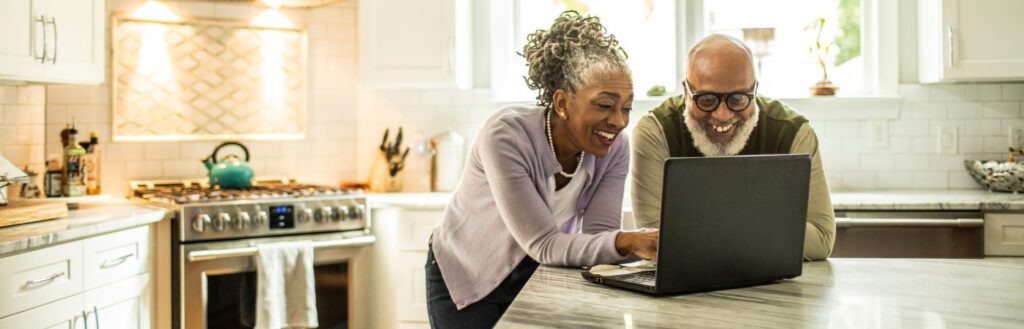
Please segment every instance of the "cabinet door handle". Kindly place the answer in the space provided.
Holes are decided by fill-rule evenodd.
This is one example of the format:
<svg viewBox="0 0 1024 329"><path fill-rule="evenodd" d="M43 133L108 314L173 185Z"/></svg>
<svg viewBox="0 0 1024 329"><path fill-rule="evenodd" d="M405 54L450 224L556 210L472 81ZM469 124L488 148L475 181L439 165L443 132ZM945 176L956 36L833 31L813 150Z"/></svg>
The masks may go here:
<svg viewBox="0 0 1024 329"><path fill-rule="evenodd" d="M57 272L59 273L54 273L44 278L27 281L24 285L24 287L28 288L30 287L44 284L49 283L58 278L65 275L65 272Z"/></svg>
<svg viewBox="0 0 1024 329"><path fill-rule="evenodd" d="M35 19L35 22L41 23L42 27L42 38L43 42L42 51L42 55L35 58L41 61L39 63L45 63L47 56L47 41L46 37L47 33L47 23L44 15L39 15L39 17ZM33 48L35 45L35 41L33 37Z"/></svg>
<svg viewBox="0 0 1024 329"><path fill-rule="evenodd" d="M101 269L104 269L117 266L122 264L129 258L135 255L134 253L130 253L118 257L110 258L102 262L100 266Z"/></svg>
<svg viewBox="0 0 1024 329"><path fill-rule="evenodd" d="M954 50L955 46L954 41L954 31L952 26L947 26L946 30L948 43L949 47L948 50L948 55L947 68L952 68L955 62L954 55L955 55Z"/></svg>
<svg viewBox="0 0 1024 329"><path fill-rule="evenodd" d="M53 54L51 64L55 65L57 61L58 49L58 31L56 17L51 17L51 23L53 27L53 41L54 39Z"/></svg>
<svg viewBox="0 0 1024 329"><path fill-rule="evenodd" d="M96 306L93 306L93 312L94 318L95 328L98 329L100 328L100 322L99 318L98 309Z"/></svg>
<svg viewBox="0 0 1024 329"><path fill-rule="evenodd" d="M88 315L86 311L84 310L81 311L81 316L82 316L85 329L88 329Z"/></svg>

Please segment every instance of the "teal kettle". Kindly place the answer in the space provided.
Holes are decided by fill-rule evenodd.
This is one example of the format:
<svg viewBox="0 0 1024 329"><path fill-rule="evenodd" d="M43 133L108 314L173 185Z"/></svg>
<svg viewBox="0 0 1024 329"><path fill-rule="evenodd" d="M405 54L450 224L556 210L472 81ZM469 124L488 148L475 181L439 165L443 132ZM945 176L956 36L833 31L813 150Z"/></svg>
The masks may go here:
<svg viewBox="0 0 1024 329"><path fill-rule="evenodd" d="M211 186L218 186L222 188L246 188L251 187L254 174L252 167L248 164L249 158L249 152L245 146L237 142L225 142L215 148L212 154L208 157L202 160L208 171L208 175ZM218 153L223 147L232 145L237 146L244 150L245 160L240 160L237 155L232 154L226 156L222 159L217 158Z"/></svg>

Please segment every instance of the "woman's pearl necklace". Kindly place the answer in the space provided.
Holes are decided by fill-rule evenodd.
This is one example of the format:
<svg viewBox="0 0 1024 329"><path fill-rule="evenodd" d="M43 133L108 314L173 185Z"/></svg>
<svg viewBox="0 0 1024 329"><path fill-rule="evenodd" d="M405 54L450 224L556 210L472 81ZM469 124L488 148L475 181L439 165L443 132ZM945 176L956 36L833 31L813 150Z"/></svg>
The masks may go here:
<svg viewBox="0 0 1024 329"><path fill-rule="evenodd" d="M550 110L546 118L546 131L550 148L557 161L558 158L555 149L553 141L551 123L551 113L555 110ZM577 161L577 166L573 173L568 173L564 172L564 169L557 172L564 177L571 178L581 169L583 157L585 152L581 151L579 154Z"/></svg>

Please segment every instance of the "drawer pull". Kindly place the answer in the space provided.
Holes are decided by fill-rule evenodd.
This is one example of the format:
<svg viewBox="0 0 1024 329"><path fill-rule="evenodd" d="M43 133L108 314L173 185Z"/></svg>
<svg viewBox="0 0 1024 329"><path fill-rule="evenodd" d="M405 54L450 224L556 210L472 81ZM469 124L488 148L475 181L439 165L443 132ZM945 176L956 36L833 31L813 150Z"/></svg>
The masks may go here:
<svg viewBox="0 0 1024 329"><path fill-rule="evenodd" d="M117 266L122 264L130 257L134 256L134 253L131 253L117 257L111 258L104 261L100 266L101 269L104 269Z"/></svg>
<svg viewBox="0 0 1024 329"><path fill-rule="evenodd" d="M65 275L65 272L59 272L50 275L44 278L28 281L24 285L25 288L31 288L31 287L45 284L49 283L58 278Z"/></svg>

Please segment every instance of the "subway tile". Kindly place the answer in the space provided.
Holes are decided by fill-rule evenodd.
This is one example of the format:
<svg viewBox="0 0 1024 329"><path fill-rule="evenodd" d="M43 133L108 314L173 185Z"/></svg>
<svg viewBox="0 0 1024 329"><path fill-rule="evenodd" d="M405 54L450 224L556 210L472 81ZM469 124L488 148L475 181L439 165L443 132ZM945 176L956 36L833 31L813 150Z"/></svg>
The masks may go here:
<svg viewBox="0 0 1024 329"><path fill-rule="evenodd" d="M162 162L159 160L134 160L126 162L125 177L130 180L145 179L157 179L163 177Z"/></svg>
<svg viewBox="0 0 1024 329"><path fill-rule="evenodd" d="M106 157L113 161L122 161L141 160L145 159L145 144L141 143L111 143L106 146Z"/></svg>
<svg viewBox="0 0 1024 329"><path fill-rule="evenodd" d="M18 167L22 167L30 163L34 162L31 156L30 145L8 145L0 147L0 152L4 157L6 159Z"/></svg>
<svg viewBox="0 0 1024 329"><path fill-rule="evenodd" d="M984 113L980 102L961 102L951 102L947 103L948 118L961 119L981 118Z"/></svg>
<svg viewBox="0 0 1024 329"><path fill-rule="evenodd" d="M902 119L894 122L894 129L893 136L928 136L931 132L929 129L930 125L928 120L916 120Z"/></svg>
<svg viewBox="0 0 1024 329"><path fill-rule="evenodd" d="M939 85L932 85L930 92L931 100L936 101L954 101L973 100L977 99L976 95L980 91L969 88L967 85L957 84L941 84Z"/></svg>
<svg viewBox="0 0 1024 329"><path fill-rule="evenodd" d="M1004 136L988 136L990 137L985 137L983 142L984 146L984 152L995 153L1002 153L1007 151L1008 147L1008 137Z"/></svg>
<svg viewBox="0 0 1024 329"><path fill-rule="evenodd" d="M1001 101L997 102L987 102L983 103L984 118L1021 118L1020 111L1021 106L1020 102L1010 101Z"/></svg>
<svg viewBox="0 0 1024 329"><path fill-rule="evenodd" d="M1008 83L1002 85L1002 100L1015 100L1019 101L1024 100L1024 83Z"/></svg>
<svg viewBox="0 0 1024 329"><path fill-rule="evenodd" d="M43 124L45 121L45 110L43 105L2 105L4 118L3 122L6 124L14 124L18 125L25 124Z"/></svg>
<svg viewBox="0 0 1024 329"><path fill-rule="evenodd" d="M860 155L838 154L834 154L832 155L823 155L821 156L823 167L826 171L849 171L858 170L860 167Z"/></svg>
<svg viewBox="0 0 1024 329"><path fill-rule="evenodd" d="M828 127L829 134L832 136L843 137L858 136L862 134L860 122L858 121L832 121L834 122L829 122Z"/></svg>
<svg viewBox="0 0 1024 329"><path fill-rule="evenodd" d="M985 137L981 136L964 136L959 139L959 153L963 153L984 152L985 149L984 144Z"/></svg>
<svg viewBox="0 0 1024 329"><path fill-rule="evenodd" d="M88 103L89 97L87 92L89 87L77 85L48 85L46 88L46 102L49 104L84 104Z"/></svg>
<svg viewBox="0 0 1024 329"><path fill-rule="evenodd" d="M903 99L915 101L924 101L929 100L930 96L930 89L927 85L915 84L901 84L898 86L898 90Z"/></svg>
<svg viewBox="0 0 1024 329"><path fill-rule="evenodd" d="M931 189L944 189L948 188L948 173L943 171L944 172L917 172L913 173L913 181L912 183L914 188Z"/></svg>
<svg viewBox="0 0 1024 329"><path fill-rule="evenodd" d="M964 129L961 135L964 136L993 136L1002 134L1001 121L997 119L971 119L969 120L964 120Z"/></svg>
<svg viewBox="0 0 1024 329"><path fill-rule="evenodd" d="M981 185L974 181L970 176L965 170L948 172L948 178L949 188L954 189L982 189Z"/></svg>
<svg viewBox="0 0 1024 329"><path fill-rule="evenodd" d="M860 170L883 171L888 171L895 168L894 158L890 155L865 154L860 156Z"/></svg>
<svg viewBox="0 0 1024 329"><path fill-rule="evenodd" d="M144 160L178 159L180 156L181 145L177 142L152 142L144 144Z"/></svg>
<svg viewBox="0 0 1024 329"><path fill-rule="evenodd" d="M877 181L878 180L877 173L872 171L852 171L843 173L842 178L842 182L843 186L853 189L873 189L878 187Z"/></svg>
<svg viewBox="0 0 1024 329"><path fill-rule="evenodd" d="M930 155L930 164L929 169L932 171L949 171L958 170L963 168L964 155Z"/></svg>
<svg viewBox="0 0 1024 329"><path fill-rule="evenodd" d="M894 164L894 169L898 171L902 170L907 171L920 171L925 170L930 167L930 155L904 154L897 154L892 156Z"/></svg>
<svg viewBox="0 0 1024 329"><path fill-rule="evenodd" d="M913 154L932 154L937 152L936 137L932 136L925 136L923 137L914 137L913 142Z"/></svg>
<svg viewBox="0 0 1024 329"><path fill-rule="evenodd" d="M979 84L975 86L979 89L979 99L985 101L998 100L1002 99L1002 84L987 83L985 84Z"/></svg>
<svg viewBox="0 0 1024 329"><path fill-rule="evenodd" d="M18 135L19 129L23 125L6 125L0 124L0 146L15 145L20 144L16 141L18 141Z"/></svg>
<svg viewBox="0 0 1024 329"><path fill-rule="evenodd" d="M885 172L879 172L877 178L877 188L898 189L902 189L913 188L913 172L901 171L889 171Z"/></svg>
<svg viewBox="0 0 1024 329"><path fill-rule="evenodd" d="M947 117L947 112L946 108L947 102L941 102L929 101L927 102L913 102L908 112L908 117L913 118L943 118Z"/></svg>
<svg viewBox="0 0 1024 329"><path fill-rule="evenodd" d="M163 170L161 176L164 178L191 178L204 177L206 172L205 166L198 161L192 160L173 159L169 160L162 160L162 166Z"/></svg>
<svg viewBox="0 0 1024 329"><path fill-rule="evenodd" d="M0 105L9 104L19 104L20 100L19 91L17 86L0 85Z"/></svg>
<svg viewBox="0 0 1024 329"><path fill-rule="evenodd" d="M18 104L28 104L41 105L46 103L46 91L45 86L41 85L29 85L27 86L22 86L18 87L18 93L19 91L18 100Z"/></svg>
<svg viewBox="0 0 1024 329"><path fill-rule="evenodd" d="M188 159L192 161L197 161L205 158L211 155L215 148L220 144L219 142L205 141L198 141L196 142L182 142L180 156L181 159Z"/></svg>
<svg viewBox="0 0 1024 329"><path fill-rule="evenodd" d="M59 104L47 104L45 111L45 119L48 124L62 123L66 122L70 123L70 118L67 114L67 105Z"/></svg>

